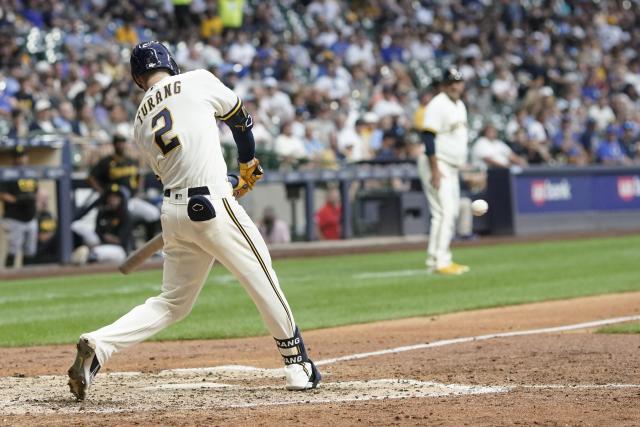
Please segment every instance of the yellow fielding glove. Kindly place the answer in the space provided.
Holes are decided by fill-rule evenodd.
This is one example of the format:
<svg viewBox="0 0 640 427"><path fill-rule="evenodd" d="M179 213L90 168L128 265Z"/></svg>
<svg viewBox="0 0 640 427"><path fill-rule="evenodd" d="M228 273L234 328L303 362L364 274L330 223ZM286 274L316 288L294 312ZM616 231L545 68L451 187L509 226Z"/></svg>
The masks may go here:
<svg viewBox="0 0 640 427"><path fill-rule="evenodd" d="M262 178L264 173L262 168L259 163L258 159L254 158L252 160L246 163L239 163L240 173L240 178L245 181L249 188L252 189L256 182Z"/></svg>

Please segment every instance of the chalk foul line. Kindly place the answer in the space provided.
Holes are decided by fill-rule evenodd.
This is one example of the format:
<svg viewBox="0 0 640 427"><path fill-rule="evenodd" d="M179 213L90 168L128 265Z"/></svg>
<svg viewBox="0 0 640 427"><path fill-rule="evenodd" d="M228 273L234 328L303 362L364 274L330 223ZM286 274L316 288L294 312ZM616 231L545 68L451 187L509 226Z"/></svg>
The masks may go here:
<svg viewBox="0 0 640 427"><path fill-rule="evenodd" d="M584 329L588 329L621 323L640 320L640 315L632 315L574 324L560 326L519 331L498 333L433 341L433 342L399 347L369 352L360 353L317 361L315 365L327 365L347 361L358 360L376 356L398 353L445 346L470 342L488 340L493 339L561 332Z"/></svg>

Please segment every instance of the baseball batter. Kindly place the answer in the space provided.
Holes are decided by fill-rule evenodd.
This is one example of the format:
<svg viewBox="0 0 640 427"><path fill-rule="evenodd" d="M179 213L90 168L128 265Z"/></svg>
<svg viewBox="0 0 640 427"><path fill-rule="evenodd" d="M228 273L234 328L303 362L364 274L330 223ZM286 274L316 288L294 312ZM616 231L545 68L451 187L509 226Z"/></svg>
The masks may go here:
<svg viewBox="0 0 640 427"><path fill-rule="evenodd" d="M429 203L431 215L431 222L426 264L430 270L440 274L451 275L458 275L469 271L469 267L454 263L450 248L460 204L459 167L466 163L468 147L467 113L465 105L460 98L464 89L464 83L461 73L456 69L450 69L445 72L442 91L430 101L425 110L422 137L425 147L425 154L418 158L418 167L421 181Z"/></svg>
<svg viewBox="0 0 640 427"><path fill-rule="evenodd" d="M258 160L254 158L255 145L251 130L253 122L239 98L217 78L206 70L196 70L182 74L167 48L157 41L140 43L133 49L130 62L133 81L146 92L135 117L134 139L144 157L164 185L164 199L161 210L165 258L164 262L162 292L158 296L150 298L113 323L98 330L81 335L77 345L77 357L68 372L71 392L82 401L95 375L114 353L142 341L186 316L193 306L214 262L218 260L240 281L255 303L283 358L287 390L315 389L322 376L307 355L303 341L287 301L281 290L266 246L256 226L233 197L220 144L216 118L223 121L231 128L239 153L241 185L247 184L250 190L262 175Z"/></svg>

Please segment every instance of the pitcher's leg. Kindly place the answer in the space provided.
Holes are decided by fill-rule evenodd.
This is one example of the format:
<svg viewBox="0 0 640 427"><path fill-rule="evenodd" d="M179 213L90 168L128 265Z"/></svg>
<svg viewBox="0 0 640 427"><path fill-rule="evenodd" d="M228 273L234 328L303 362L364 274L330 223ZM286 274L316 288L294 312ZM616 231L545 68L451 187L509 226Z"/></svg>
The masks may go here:
<svg viewBox="0 0 640 427"><path fill-rule="evenodd" d="M436 262L437 237L439 232L442 216L441 208L438 193L431 185L431 174L426 155L420 155L417 162L419 175L421 182L423 191L428 201L430 216L429 239L427 247L427 258L426 263L427 267L431 269L435 268Z"/></svg>
<svg viewBox="0 0 640 427"><path fill-rule="evenodd" d="M163 282L162 291L160 295L147 299L145 303L136 307L115 322L98 330L82 335L95 341L96 347L96 355L101 365L105 363L113 353L144 340L184 317L189 313L198 296L203 284L214 261L213 257L207 254L192 243L184 242L171 242L164 248L165 254L163 273Z"/></svg>
<svg viewBox="0 0 640 427"><path fill-rule="evenodd" d="M438 193L441 206L441 219L436 242L436 250L437 268L440 269L451 264L452 260L450 249L450 245L454 232L455 222L457 215L455 211L457 204L454 197L453 186L458 180L454 181L450 175L443 173Z"/></svg>

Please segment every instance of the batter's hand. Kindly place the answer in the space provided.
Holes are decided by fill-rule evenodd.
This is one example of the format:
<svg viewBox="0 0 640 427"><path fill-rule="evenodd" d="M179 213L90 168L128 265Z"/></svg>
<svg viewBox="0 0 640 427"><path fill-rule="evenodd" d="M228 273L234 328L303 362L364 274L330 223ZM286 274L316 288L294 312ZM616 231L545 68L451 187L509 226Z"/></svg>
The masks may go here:
<svg viewBox="0 0 640 427"><path fill-rule="evenodd" d="M430 181L432 186L437 190L439 190L442 175L439 169L432 169L431 174L431 179Z"/></svg>
<svg viewBox="0 0 640 427"><path fill-rule="evenodd" d="M247 194L246 193L250 191L248 184L244 180L238 176L233 174L229 174L228 177L229 181L232 185L233 189L233 195L237 200Z"/></svg>
<svg viewBox="0 0 640 427"><path fill-rule="evenodd" d="M245 181L249 188L252 189L256 182L260 180L263 176L264 172L257 158L253 158L253 159L246 163L239 163L240 173L240 178Z"/></svg>

